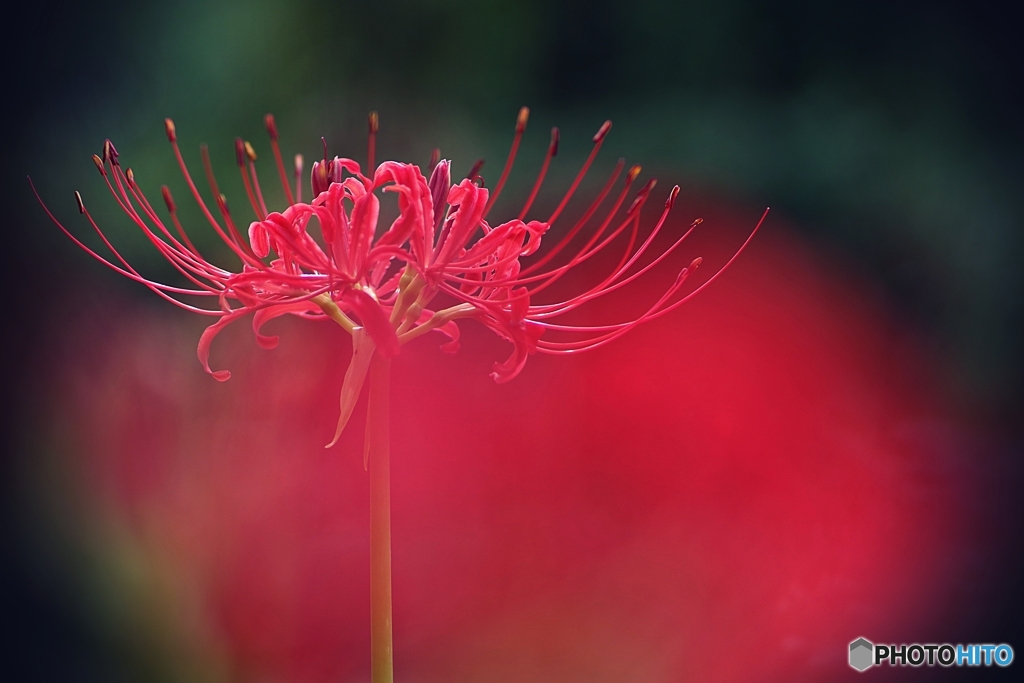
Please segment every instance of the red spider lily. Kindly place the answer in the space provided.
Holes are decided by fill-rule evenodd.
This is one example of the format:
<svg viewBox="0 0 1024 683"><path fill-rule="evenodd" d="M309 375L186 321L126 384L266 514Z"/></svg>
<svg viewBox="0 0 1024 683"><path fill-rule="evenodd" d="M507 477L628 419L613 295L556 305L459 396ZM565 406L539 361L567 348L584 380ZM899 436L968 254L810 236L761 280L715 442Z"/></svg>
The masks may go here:
<svg viewBox="0 0 1024 683"><path fill-rule="evenodd" d="M184 309L218 318L201 336L197 352L204 369L222 382L230 377L227 371L212 371L208 363L211 341L226 325L251 312L257 342L272 349L278 341L259 332L266 321L287 314L313 319L333 319L353 336L353 356L343 386L336 442L356 402L373 352L387 358L398 354L402 345L432 330L447 336L444 351L458 350L458 319L475 318L514 345L509 359L494 365L492 376L500 383L517 376L531 353L569 354L596 348L680 306L715 279L749 243L760 223L724 268L695 290L682 294L684 283L701 261L698 257L680 270L674 282L637 317L608 325L582 326L557 323L557 318L636 281L671 255L701 221L697 219L662 252L647 256L679 193L673 186L652 229L640 239L641 212L656 183L648 180L623 212L622 208L641 167L630 167L618 192L612 192L626 164L621 159L599 193L556 245L525 267L519 259L536 255L544 235L556 224L589 169L612 125L606 121L593 137L593 150L548 219L525 221L558 148L558 130L554 128L542 168L518 217L492 227L486 218L510 174L529 114L524 106L519 113L511 150L493 194L483 184L477 163L464 180L452 185L450 162L433 156L429 181L416 165L387 160L366 176L355 160L337 157L315 162L311 169L312 201L302 202L302 157L296 156L294 194L283 163L273 116L264 118L277 168L289 206L282 212L268 212L256 173L256 153L248 142L236 140L237 161L249 202L257 218L248 228L248 242L237 227L212 172L206 147L201 156L219 220L203 200L179 150L174 122L165 119L166 132L187 185L209 224L241 261L240 271L225 270L203 258L180 224L170 190L161 188L173 230L160 218L109 140L93 159L115 200L170 264L189 281L188 287L163 284L144 277L122 257L93 219L77 191L78 206L115 259L103 258L54 220L69 237L97 259ZM625 241L624 251L610 273L594 286L561 300L534 304L534 298L574 268L590 260L617 241ZM378 236L379 190L398 193L399 216ZM587 226L595 226L561 266L551 264ZM367 168L373 169L378 116L371 114ZM216 298L219 307L200 307L180 297ZM308 229L315 218L320 240ZM554 340L541 338L547 331L562 337Z"/></svg>

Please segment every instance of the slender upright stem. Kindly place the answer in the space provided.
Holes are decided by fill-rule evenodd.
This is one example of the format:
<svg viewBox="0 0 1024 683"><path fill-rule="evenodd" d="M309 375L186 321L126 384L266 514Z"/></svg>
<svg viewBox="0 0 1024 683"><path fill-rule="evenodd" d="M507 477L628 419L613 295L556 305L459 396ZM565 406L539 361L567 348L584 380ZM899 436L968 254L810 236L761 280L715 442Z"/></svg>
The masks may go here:
<svg viewBox="0 0 1024 683"><path fill-rule="evenodd" d="M370 535L371 570L370 579L371 639L371 683L393 683L392 595L391 570L389 427L389 390L390 360L375 355L371 363L366 440L370 485Z"/></svg>

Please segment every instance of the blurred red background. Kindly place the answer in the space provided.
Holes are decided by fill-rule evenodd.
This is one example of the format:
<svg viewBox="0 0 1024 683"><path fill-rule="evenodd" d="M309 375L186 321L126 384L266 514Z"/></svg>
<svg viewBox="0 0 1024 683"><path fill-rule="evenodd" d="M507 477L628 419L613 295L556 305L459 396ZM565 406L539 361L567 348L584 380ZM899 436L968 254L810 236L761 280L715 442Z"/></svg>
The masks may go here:
<svg viewBox="0 0 1024 683"><path fill-rule="evenodd" d="M571 358L532 357L520 378L499 387L486 374L508 349L490 333L468 322L459 355L443 355L431 339L414 342L394 361L392 439L396 675L402 681L810 681L857 675L846 664L846 644L861 635L878 642L924 642L949 632L931 628L977 576L980 483L957 436L960 423L944 406L926 349L889 314L872 286L829 255L814 252L774 217L734 267L689 305L598 351ZM201 323L169 310L158 313L101 293L60 326L48 386L54 396L53 466L78 520L68 528L91 558L96 611L163 668L206 680L319 682L368 678L368 483L362 467L362 405L338 446L328 451L349 344L342 330L291 319L271 324L282 343L271 353L258 348L244 322L220 336L213 363L234 373L223 386L204 375L193 354ZM758 216L712 211L684 260L701 253L708 268L726 261ZM619 320L657 294L658 278L602 306L593 319ZM675 212L680 226L690 218L682 201Z"/></svg>

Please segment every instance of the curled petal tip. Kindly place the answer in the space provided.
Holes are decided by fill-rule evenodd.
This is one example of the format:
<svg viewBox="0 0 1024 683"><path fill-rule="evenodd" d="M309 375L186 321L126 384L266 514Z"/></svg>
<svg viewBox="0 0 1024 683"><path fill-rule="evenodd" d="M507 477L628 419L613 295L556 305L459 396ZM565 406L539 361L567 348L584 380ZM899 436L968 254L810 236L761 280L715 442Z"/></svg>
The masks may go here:
<svg viewBox="0 0 1024 683"><path fill-rule="evenodd" d="M226 370L220 370L211 372L212 377L219 382L225 382L231 378L231 372Z"/></svg>
<svg viewBox="0 0 1024 683"><path fill-rule="evenodd" d="M602 124L602 125L597 132L593 137L593 142L596 143L601 142L611 129L612 123L609 119Z"/></svg>
<svg viewBox="0 0 1024 683"><path fill-rule="evenodd" d="M166 133L169 141L173 143L176 142L176 130L174 122L171 118L165 118L164 124Z"/></svg>
<svg viewBox="0 0 1024 683"><path fill-rule="evenodd" d="M270 113L267 113L264 118L264 123L269 135L272 140L277 141L279 137L274 116Z"/></svg>
<svg viewBox="0 0 1024 683"><path fill-rule="evenodd" d="M691 269L695 269L702 264L702 257L696 257L691 263L689 267Z"/></svg>
<svg viewBox="0 0 1024 683"><path fill-rule="evenodd" d="M85 210L84 203L80 194L77 190L74 193L79 212L81 214L85 214Z"/></svg>
<svg viewBox="0 0 1024 683"><path fill-rule="evenodd" d="M524 105L519 111L516 124L516 132L521 133L525 131L529 117L530 109Z"/></svg>
<svg viewBox="0 0 1024 683"><path fill-rule="evenodd" d="M99 155L94 154L92 157L93 162L102 176L106 176L106 172L103 161Z"/></svg>

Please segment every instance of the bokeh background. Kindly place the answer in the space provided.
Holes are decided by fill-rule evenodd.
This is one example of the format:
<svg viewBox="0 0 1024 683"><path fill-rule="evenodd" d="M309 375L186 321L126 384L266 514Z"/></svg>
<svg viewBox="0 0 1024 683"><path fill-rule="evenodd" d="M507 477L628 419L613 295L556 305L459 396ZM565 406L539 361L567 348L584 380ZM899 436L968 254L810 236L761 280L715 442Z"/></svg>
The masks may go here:
<svg viewBox="0 0 1024 683"><path fill-rule="evenodd" d="M325 453L348 349L341 333L282 321L277 351L259 351L243 323L217 343L214 362L236 374L225 386L205 377L192 354L202 324L95 264L60 235L35 202L26 175L69 228L84 233L71 193L77 188L132 262L158 276L167 269L116 211L88 158L110 136L151 197L164 181L185 198L161 125L173 116L187 156L207 141L236 213L245 214L231 144L240 134L266 154L261 115L276 113L284 150L316 158L322 134L335 152L363 159L367 110L381 111L380 155L424 163L435 145L463 172L480 156L493 184L521 104L533 108L519 174L506 189L506 207L529 186L553 124L563 131L552 187L570 179L602 120L616 122L587 194L621 155L682 191L677 220L706 219L691 252L723 264L769 204L774 208L763 233L735 268L690 306L599 352L575 359L534 358L518 380L498 388L485 376L504 343L467 325L461 354L445 357L430 342L411 347L397 361L394 421L396 669L403 681L514 681L837 680L846 676L845 645L860 635L879 642L1006 642L1024 649L1020 616L1022 368L1024 97L1018 23L982 3L660 2L346 2L210 0L178 3L38 2L16 8L5 20L5 249L3 594L7 624L5 667L24 681L348 681L368 678L367 517L359 428ZM594 312L595 321L625 316L633 302L620 297ZM923 669L896 673L928 681L966 673Z"/></svg>

